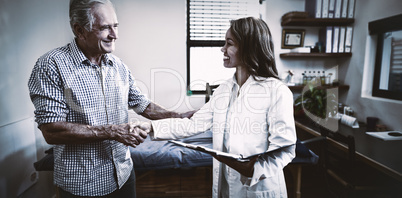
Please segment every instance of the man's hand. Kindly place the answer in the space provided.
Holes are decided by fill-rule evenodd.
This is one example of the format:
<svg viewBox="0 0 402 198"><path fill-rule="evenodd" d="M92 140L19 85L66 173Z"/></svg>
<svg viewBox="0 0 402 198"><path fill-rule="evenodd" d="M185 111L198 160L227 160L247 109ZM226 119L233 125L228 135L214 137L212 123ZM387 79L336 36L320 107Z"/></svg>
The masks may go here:
<svg viewBox="0 0 402 198"><path fill-rule="evenodd" d="M213 155L214 158L223 163L234 169L240 173L241 174L247 177L252 177L254 172L254 165L257 160L259 156L257 156L253 157L250 161L246 162L240 162L232 158L225 157L221 156Z"/></svg>
<svg viewBox="0 0 402 198"><path fill-rule="evenodd" d="M56 122L41 125L40 128L44 136L47 143L52 144L81 144L101 141L110 139L115 140L122 143L126 145L135 147L144 141L148 134L150 129L149 130L150 123L139 122L134 126L130 123L123 124L117 125L111 125L93 126L81 124L64 122Z"/></svg>
<svg viewBox="0 0 402 198"><path fill-rule="evenodd" d="M168 118L191 118L192 116L196 111L191 111L183 113L179 113L172 111L170 111L164 108L163 107L152 102L147 106L147 107L141 114L142 116L151 120L156 120Z"/></svg>
<svg viewBox="0 0 402 198"><path fill-rule="evenodd" d="M194 111L190 111L183 113L180 114L181 118L190 118L194 115L193 114L197 112L199 110L192 110Z"/></svg>
<svg viewBox="0 0 402 198"><path fill-rule="evenodd" d="M117 127L112 127L112 135L113 139L124 144L128 146L136 147L140 144L144 142L145 138L147 138L148 134L148 132L145 127L141 128L142 125L141 122L134 123L136 124L131 123L119 125L114 125Z"/></svg>

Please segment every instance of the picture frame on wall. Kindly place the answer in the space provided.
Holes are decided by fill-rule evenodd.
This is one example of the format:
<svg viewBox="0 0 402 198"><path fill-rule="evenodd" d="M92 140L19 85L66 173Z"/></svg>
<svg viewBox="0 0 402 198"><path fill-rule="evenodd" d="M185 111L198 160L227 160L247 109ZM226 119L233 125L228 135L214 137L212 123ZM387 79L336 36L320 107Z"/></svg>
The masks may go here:
<svg viewBox="0 0 402 198"><path fill-rule="evenodd" d="M304 44L305 30L301 29L283 29L282 34L282 46L281 44L282 49L292 49L298 47L303 47Z"/></svg>

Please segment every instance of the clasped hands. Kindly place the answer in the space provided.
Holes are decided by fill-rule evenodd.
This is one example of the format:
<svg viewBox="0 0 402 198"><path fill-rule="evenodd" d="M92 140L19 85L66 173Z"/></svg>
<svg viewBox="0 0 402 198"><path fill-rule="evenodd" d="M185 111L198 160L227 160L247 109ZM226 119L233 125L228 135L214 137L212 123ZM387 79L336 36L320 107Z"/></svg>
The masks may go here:
<svg viewBox="0 0 402 198"><path fill-rule="evenodd" d="M144 141L148 135L152 130L152 126L150 122L134 121L136 122L131 122L124 125L124 132L122 133L118 133L117 137L115 137L116 140L128 146L131 146L135 148L136 146L144 142ZM191 111L179 114L177 115L181 118L191 118L193 115L197 110L193 110L195 111Z"/></svg>
<svg viewBox="0 0 402 198"><path fill-rule="evenodd" d="M135 147L144 142L144 141L148 135L151 131L151 123L149 122L135 121L136 122L132 122L125 124L119 126L121 126L121 130L117 130L118 132L113 134L115 135L114 139L128 146L131 146L135 148Z"/></svg>

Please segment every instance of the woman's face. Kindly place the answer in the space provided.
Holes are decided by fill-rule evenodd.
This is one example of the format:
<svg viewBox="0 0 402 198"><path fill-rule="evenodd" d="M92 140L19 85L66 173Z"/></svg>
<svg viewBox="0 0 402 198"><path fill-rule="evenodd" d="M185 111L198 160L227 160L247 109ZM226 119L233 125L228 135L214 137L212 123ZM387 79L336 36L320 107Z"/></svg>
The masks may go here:
<svg viewBox="0 0 402 198"><path fill-rule="evenodd" d="M225 41L226 41L224 46L223 46L221 50L223 52L224 58L223 56L224 67L229 68L234 68L240 66L240 59L238 53L238 45L235 41L231 33L230 29L226 31Z"/></svg>

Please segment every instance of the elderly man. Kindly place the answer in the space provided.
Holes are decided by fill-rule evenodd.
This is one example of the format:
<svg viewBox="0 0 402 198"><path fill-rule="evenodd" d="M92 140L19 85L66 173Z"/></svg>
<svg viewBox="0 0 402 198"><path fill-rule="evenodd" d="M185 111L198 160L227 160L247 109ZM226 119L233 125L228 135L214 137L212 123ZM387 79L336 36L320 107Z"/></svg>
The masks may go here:
<svg viewBox="0 0 402 198"><path fill-rule="evenodd" d="M181 114L169 111L149 101L137 88L131 72L119 58L111 54L115 48L115 42L118 37L118 22L114 8L110 0L70 0L70 24L75 36L74 40L65 46L54 49L39 58L33 70L28 84L32 101L35 107L35 113L36 121L46 140L50 144L55 144L54 153L55 157L54 178L59 197L103 196L112 197L135 197L135 177L131 158L128 146L134 147L144 141L147 136L146 132L128 122L128 109L132 109L137 113L149 119L156 119L172 117L184 117L191 116L192 112Z"/></svg>

